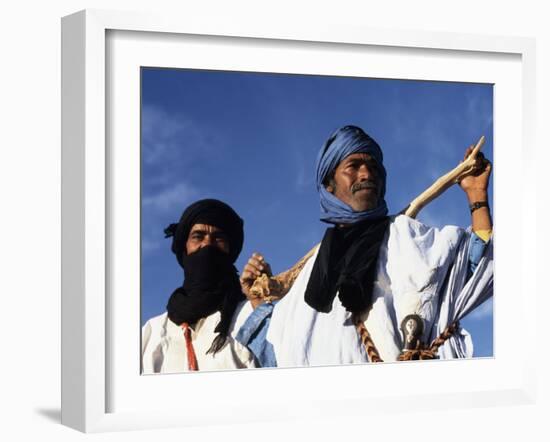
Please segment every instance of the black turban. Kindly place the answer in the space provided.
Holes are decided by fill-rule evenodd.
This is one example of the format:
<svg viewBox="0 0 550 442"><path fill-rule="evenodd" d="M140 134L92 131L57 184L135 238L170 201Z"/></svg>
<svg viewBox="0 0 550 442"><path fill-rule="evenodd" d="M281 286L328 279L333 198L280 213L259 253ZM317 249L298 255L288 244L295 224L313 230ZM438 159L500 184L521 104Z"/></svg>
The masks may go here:
<svg viewBox="0 0 550 442"><path fill-rule="evenodd" d="M166 237L173 236L172 246L171 250L175 254L179 264L183 267L182 259L186 252L186 243L192 227L196 224L205 224L214 226L219 228L228 236L229 242L229 257L234 264L242 249L244 236L243 229L243 221L231 207L223 202L215 199L204 199L191 204L183 213L180 219L179 223L170 225L165 231Z"/></svg>

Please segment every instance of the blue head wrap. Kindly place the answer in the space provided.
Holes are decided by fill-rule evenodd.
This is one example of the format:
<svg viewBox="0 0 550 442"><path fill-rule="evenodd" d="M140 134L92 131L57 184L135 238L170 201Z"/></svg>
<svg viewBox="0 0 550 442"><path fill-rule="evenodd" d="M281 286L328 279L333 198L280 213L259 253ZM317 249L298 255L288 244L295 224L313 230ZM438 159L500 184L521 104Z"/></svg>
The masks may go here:
<svg viewBox="0 0 550 442"><path fill-rule="evenodd" d="M333 224L348 224L369 219L377 219L387 215L388 209L384 199L386 179L386 173L383 163L383 155L378 143L357 126L345 126L334 132L322 147L317 160L316 183L320 197L321 221ZM348 205L326 190L323 182L336 168L340 162L348 156L355 153L366 153L372 156L378 163L382 185L378 206L374 209L361 212L356 212Z"/></svg>

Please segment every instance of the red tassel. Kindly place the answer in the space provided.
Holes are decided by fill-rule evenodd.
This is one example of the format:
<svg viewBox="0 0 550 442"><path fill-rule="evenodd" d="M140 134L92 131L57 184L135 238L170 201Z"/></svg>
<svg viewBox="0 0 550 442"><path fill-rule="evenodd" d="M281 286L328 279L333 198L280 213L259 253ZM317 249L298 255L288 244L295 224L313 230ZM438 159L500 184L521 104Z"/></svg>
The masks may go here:
<svg viewBox="0 0 550 442"><path fill-rule="evenodd" d="M184 334L187 353L188 365L188 369L191 371L198 371L198 366L195 352L192 344L191 335L191 329L188 323L182 323L181 327L182 327Z"/></svg>

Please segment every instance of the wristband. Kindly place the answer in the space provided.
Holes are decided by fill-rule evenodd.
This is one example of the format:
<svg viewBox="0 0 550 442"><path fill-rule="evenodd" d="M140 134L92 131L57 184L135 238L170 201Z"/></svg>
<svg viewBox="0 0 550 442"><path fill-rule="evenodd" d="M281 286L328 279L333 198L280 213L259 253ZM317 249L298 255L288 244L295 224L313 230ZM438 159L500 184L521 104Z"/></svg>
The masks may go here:
<svg viewBox="0 0 550 442"><path fill-rule="evenodd" d="M487 201L482 201L478 202L475 202L470 205L470 212L472 213L476 210L483 207L489 207L489 205Z"/></svg>

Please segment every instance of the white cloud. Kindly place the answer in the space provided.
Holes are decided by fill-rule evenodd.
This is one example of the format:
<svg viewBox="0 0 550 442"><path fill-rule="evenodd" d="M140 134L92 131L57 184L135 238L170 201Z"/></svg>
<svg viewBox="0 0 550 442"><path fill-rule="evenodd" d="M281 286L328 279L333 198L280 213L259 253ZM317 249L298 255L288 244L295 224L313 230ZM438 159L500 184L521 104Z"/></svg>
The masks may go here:
<svg viewBox="0 0 550 442"><path fill-rule="evenodd" d="M179 183L174 186L169 187L164 189L158 193L150 196L144 196L142 200L143 209L146 210L150 209L163 212L168 211L181 211L195 199L196 199L199 193L195 188L186 183Z"/></svg>
<svg viewBox="0 0 550 442"><path fill-rule="evenodd" d="M170 113L159 107L145 104L142 109L142 159L147 164L163 163L178 160L191 159L196 154L210 151L215 144L211 138L213 132L201 127L200 123L189 118L185 115ZM185 155L181 155L184 150Z"/></svg>
<svg viewBox="0 0 550 442"><path fill-rule="evenodd" d="M186 183L180 182L173 186L164 188L156 194L149 195L142 198L142 240L141 245L143 256L147 256L165 246L165 240L162 230L171 222L176 222L183 210L199 197L199 190Z"/></svg>
<svg viewBox="0 0 550 442"><path fill-rule="evenodd" d="M142 113L142 150L143 160L147 163L152 163L163 158L170 149L172 149L178 138L185 132L186 122L169 115L160 108L152 106L143 106Z"/></svg>
<svg viewBox="0 0 550 442"><path fill-rule="evenodd" d="M180 113L170 112L160 106L144 105L142 109L142 152L143 170L142 183L144 191L142 197L142 251L146 256L165 246L162 229L171 222L176 222L183 210L190 204L201 196L201 192L190 183L181 181L181 170L190 167L191 163L209 154L215 144L211 132L201 125L201 122Z"/></svg>
<svg viewBox="0 0 550 442"><path fill-rule="evenodd" d="M493 116L492 111L491 100L477 94L477 95L472 94L466 98L468 98L467 109L467 118L469 121L471 127L478 127L481 125L485 131L493 121Z"/></svg>
<svg viewBox="0 0 550 442"><path fill-rule="evenodd" d="M316 188L312 178L313 174L313 170L307 170L304 162L297 163L297 169L295 184L295 188L297 192L303 192Z"/></svg>
<svg viewBox="0 0 550 442"><path fill-rule="evenodd" d="M142 238L141 245L141 249L144 254L149 254L149 253L154 251L160 249L161 246L163 242L162 239L154 239L149 237L147 238Z"/></svg>

